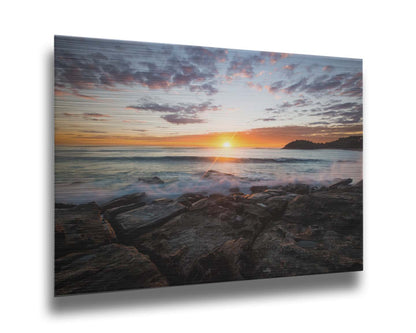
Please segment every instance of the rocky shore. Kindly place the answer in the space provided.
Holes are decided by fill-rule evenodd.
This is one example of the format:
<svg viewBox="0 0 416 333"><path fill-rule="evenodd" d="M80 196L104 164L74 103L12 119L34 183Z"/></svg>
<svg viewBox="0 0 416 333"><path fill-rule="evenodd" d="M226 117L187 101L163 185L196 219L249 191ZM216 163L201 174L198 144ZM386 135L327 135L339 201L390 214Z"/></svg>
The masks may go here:
<svg viewBox="0 0 416 333"><path fill-rule="evenodd" d="M351 179L345 179L327 187L316 188L305 184L291 184L271 188L263 187L253 187L250 193L241 193L238 188L230 189L230 195L195 193L187 193L174 200L167 199L149 200L145 193L135 193L118 198L100 206L95 203L78 205L56 204L55 213L55 295L62 295L199 283L288 276L362 270L362 230L363 224L362 181L351 186Z"/></svg>

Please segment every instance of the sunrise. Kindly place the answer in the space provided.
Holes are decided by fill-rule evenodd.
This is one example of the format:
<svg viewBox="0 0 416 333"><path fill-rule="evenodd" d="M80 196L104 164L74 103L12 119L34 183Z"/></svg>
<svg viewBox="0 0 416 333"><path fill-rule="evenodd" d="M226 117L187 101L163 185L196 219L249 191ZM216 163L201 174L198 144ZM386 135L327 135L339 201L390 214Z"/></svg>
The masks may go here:
<svg viewBox="0 0 416 333"><path fill-rule="evenodd" d="M55 291L57 295L211 282L362 270L362 198L363 96L362 60L355 59L257 51L56 36L55 41Z"/></svg>
<svg viewBox="0 0 416 333"><path fill-rule="evenodd" d="M137 43L64 37L56 37L55 80L55 109L56 145L117 145L218 146L217 140L222 140L221 133L234 133L241 139L232 146L247 146L282 147L292 140L300 138L316 142L334 139L345 136L362 134L362 86L361 61L348 59L236 50L144 43ZM247 133L253 130L257 135Z"/></svg>

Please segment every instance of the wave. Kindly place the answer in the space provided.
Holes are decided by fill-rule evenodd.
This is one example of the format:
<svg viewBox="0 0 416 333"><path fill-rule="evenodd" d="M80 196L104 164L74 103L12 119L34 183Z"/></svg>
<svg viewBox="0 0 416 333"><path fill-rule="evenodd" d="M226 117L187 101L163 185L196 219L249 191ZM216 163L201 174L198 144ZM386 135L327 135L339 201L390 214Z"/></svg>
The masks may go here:
<svg viewBox="0 0 416 333"><path fill-rule="evenodd" d="M124 156L115 156L111 157L105 156L88 156L82 157L56 156L56 159L63 161L77 159L85 161L95 161L99 162L110 161L117 162L115 161L146 162L206 162L227 163L315 163L326 162L326 160L318 159L285 158L249 158L227 157L203 156L134 156L130 157Z"/></svg>

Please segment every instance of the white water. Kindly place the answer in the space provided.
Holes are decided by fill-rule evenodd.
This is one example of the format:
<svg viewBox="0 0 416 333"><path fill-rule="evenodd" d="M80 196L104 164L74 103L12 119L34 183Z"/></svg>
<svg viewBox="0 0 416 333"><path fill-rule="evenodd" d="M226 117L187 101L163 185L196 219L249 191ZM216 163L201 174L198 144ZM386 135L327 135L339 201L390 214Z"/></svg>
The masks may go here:
<svg viewBox="0 0 416 333"><path fill-rule="evenodd" d="M249 193L249 188L254 185L273 185L299 182L317 185L327 185L339 178L352 178L355 183L362 179L362 152L346 150L294 150L272 149L232 148L211 149L205 148L128 147L57 147L55 157L55 196L57 202L78 203L93 201L100 203L118 196L135 192L146 192L149 197L168 197L173 198L188 192L229 193L229 187L239 187L242 192ZM139 177L154 177L160 177L166 184L151 185L136 181ZM205 179L201 176L209 169L232 174L237 177L222 176ZM217 161L213 163L217 156Z"/></svg>

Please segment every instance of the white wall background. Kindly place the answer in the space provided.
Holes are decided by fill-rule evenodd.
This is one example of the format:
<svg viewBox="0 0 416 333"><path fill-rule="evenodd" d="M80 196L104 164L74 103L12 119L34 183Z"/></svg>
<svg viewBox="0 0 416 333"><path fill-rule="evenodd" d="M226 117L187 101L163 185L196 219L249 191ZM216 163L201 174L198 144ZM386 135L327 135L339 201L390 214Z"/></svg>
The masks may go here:
<svg viewBox="0 0 416 333"><path fill-rule="evenodd" d="M415 331L415 289L416 186L415 177L415 99L416 83L415 12L411 1L296 1L156 1L39 1L2 2L0 23L1 145L3 152L1 161L1 322L2 331L78 332L89 331L99 332L156 331L182 332L263 331L298 332ZM52 86L53 34L158 42L364 58L365 166L365 271L360 273L278 279L105 294L52 300L52 206L53 156L51 143L53 135Z"/></svg>

